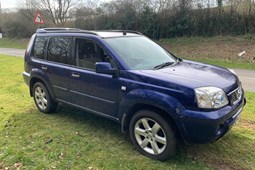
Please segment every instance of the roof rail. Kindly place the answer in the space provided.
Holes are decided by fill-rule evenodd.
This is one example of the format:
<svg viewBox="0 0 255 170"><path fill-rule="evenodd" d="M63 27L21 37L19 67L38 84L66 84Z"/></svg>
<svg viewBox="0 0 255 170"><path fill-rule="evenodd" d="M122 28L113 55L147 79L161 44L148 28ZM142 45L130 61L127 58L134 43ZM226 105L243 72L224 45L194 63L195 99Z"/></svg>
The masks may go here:
<svg viewBox="0 0 255 170"><path fill-rule="evenodd" d="M81 29L75 28L63 28L53 27L51 28L41 28L37 29L37 31L35 32L40 33L53 31L51 32L55 31L53 32L64 31L71 31L69 30L75 31L73 30L77 31Z"/></svg>
<svg viewBox="0 0 255 170"><path fill-rule="evenodd" d="M137 31L131 30L97 30L100 31L115 32L122 32L124 34L128 33L132 33L136 34L143 35L143 34Z"/></svg>
<svg viewBox="0 0 255 170"><path fill-rule="evenodd" d="M133 33L141 35L143 35L143 34L137 31L131 30L123 30L123 32L129 33Z"/></svg>
<svg viewBox="0 0 255 170"><path fill-rule="evenodd" d="M131 30L100 30L92 31L84 30L76 28L65 28L57 27L54 27L50 28L41 28L37 29L36 33L68 33L66 32L71 33L85 33L89 34L98 35L99 32L116 32L123 33L123 35L126 35L128 33L132 33L136 34L143 35L143 34L137 31Z"/></svg>
<svg viewBox="0 0 255 170"><path fill-rule="evenodd" d="M85 33L97 35L95 32L91 31L84 30L76 28L65 28L57 27L54 27L50 28L41 28L36 30L36 33L67 33L65 32L73 33L77 33L77 32L81 33Z"/></svg>

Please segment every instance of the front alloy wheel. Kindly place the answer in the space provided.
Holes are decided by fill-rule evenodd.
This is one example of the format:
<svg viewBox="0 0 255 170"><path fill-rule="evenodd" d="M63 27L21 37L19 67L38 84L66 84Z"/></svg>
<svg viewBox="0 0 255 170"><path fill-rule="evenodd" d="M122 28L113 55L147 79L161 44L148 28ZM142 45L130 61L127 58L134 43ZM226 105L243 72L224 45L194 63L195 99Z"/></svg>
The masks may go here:
<svg viewBox="0 0 255 170"><path fill-rule="evenodd" d="M173 131L171 127L167 121L165 119L155 112L147 110L142 110L135 113L135 114L132 118L130 124L130 137L132 141L135 146L142 154L151 158L156 159L163 161L168 159L168 158L174 154L176 145L176 139Z"/></svg>
<svg viewBox="0 0 255 170"><path fill-rule="evenodd" d="M147 118L143 118L141 119L140 119L136 122L134 131L136 140L137 142L140 146L142 148L148 153L156 155L161 153L165 150L167 141L165 132L164 131L162 127L155 121L151 119Z"/></svg>

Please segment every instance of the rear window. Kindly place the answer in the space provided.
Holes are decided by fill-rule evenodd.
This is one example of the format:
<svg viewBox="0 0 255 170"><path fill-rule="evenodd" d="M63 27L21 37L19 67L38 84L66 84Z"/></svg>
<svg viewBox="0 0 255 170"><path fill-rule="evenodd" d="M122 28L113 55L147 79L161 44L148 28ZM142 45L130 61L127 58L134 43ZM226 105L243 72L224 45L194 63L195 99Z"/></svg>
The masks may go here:
<svg viewBox="0 0 255 170"><path fill-rule="evenodd" d="M45 53L45 49L47 44L48 38L49 37L36 37L34 48L33 52L33 56L37 58L44 59Z"/></svg>

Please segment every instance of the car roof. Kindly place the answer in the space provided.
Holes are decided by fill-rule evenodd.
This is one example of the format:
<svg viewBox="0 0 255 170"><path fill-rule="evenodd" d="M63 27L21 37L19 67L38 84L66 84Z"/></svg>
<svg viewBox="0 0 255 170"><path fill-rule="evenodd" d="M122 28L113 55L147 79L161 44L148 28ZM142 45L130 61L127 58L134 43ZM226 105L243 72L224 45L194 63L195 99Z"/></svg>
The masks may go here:
<svg viewBox="0 0 255 170"><path fill-rule="evenodd" d="M118 37L127 36L137 36L142 35L141 33L136 31L130 30L100 30L96 31L88 30L84 30L76 28L39 28L41 29L37 29L36 33L40 34L47 33L74 33L85 34L89 34L101 37L102 38Z"/></svg>

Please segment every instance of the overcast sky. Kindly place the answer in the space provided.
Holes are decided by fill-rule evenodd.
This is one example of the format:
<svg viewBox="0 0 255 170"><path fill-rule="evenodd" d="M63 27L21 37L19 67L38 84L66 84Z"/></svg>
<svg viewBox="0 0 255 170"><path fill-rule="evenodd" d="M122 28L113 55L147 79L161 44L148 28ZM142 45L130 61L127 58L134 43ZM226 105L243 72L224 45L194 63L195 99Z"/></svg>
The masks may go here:
<svg viewBox="0 0 255 170"><path fill-rule="evenodd" d="M6 8L15 7L16 5L16 0L0 0L1 6L2 8Z"/></svg>
<svg viewBox="0 0 255 170"><path fill-rule="evenodd" d="M4 8L11 8L19 6L17 5L23 2L25 1L23 0L18 0L20 1L14 0L0 0L1 4L1 7Z"/></svg>
<svg viewBox="0 0 255 170"><path fill-rule="evenodd" d="M11 8L20 7L24 5L26 1L27 0L0 0L2 8ZM210 0L212 4L216 4L216 0ZM102 2L107 2L111 0L109 0L99 0ZM87 0L82 0L83 2ZM206 2L208 1L203 1Z"/></svg>
<svg viewBox="0 0 255 170"><path fill-rule="evenodd" d="M23 6L25 4L26 0L0 0L2 8L13 8ZM109 0L101 0L101 2L107 2L111 0ZM84 2L87 0L82 0L82 2Z"/></svg>

